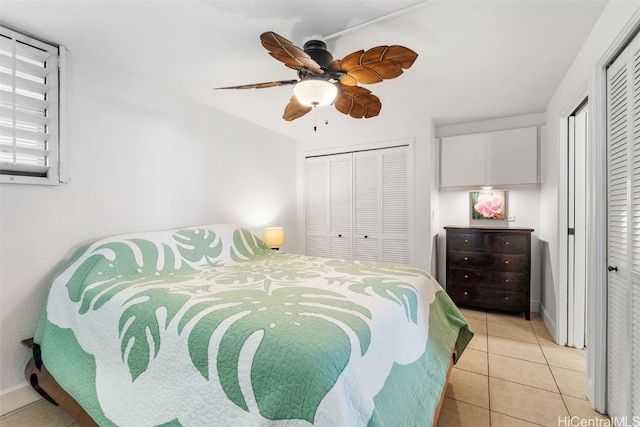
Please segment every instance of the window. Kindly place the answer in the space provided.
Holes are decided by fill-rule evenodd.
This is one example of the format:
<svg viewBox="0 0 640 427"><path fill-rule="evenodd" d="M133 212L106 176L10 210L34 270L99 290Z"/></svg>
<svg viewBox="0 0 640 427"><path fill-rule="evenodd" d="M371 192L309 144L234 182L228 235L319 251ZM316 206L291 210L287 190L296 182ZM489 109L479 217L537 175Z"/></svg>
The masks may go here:
<svg viewBox="0 0 640 427"><path fill-rule="evenodd" d="M60 173L60 147L59 132L60 128L59 67L59 47L51 45L13 31L4 27L0 27L0 182L31 184L57 185L62 181Z"/></svg>

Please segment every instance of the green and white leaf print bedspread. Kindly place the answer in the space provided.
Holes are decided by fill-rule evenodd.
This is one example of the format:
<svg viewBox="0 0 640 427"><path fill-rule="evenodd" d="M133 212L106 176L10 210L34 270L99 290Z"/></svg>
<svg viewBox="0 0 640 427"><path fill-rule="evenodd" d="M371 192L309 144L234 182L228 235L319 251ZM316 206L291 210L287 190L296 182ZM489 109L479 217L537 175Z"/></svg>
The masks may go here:
<svg viewBox="0 0 640 427"><path fill-rule="evenodd" d="M320 258L274 252L248 231L226 224L106 238L79 250L55 276L36 335L36 342L41 345L44 364L57 380L101 426L378 426L430 426L444 383L454 345L460 355L473 335L466 322L438 283L424 271L409 266Z"/></svg>

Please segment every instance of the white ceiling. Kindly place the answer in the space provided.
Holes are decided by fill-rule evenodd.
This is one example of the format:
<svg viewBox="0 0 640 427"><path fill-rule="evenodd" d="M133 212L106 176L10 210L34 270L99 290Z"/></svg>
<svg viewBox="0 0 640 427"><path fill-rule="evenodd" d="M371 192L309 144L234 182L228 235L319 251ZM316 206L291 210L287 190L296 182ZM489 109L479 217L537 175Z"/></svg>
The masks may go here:
<svg viewBox="0 0 640 427"><path fill-rule="evenodd" d="M606 4L604 0L434 0L417 2L413 0L374 1L316 0L167 0L158 1L50 0L45 1L3 0L0 9L0 23L67 46L74 55L91 55L188 97L296 139L304 139L313 135L313 125L329 120L329 128L344 133L379 127L411 125L432 118L441 123L510 116L544 111L550 99ZM336 59L355 51L380 45L401 44L420 54L413 66L400 77L366 87L381 98L383 107L379 117L357 120L343 115L331 107L323 107L293 122L286 122L280 117L292 93L292 86L253 90L212 90L217 87L297 78L296 73L271 57L260 44L259 37L263 31L274 31L301 47L307 39L332 36L326 43ZM379 19L394 12L391 18Z"/></svg>

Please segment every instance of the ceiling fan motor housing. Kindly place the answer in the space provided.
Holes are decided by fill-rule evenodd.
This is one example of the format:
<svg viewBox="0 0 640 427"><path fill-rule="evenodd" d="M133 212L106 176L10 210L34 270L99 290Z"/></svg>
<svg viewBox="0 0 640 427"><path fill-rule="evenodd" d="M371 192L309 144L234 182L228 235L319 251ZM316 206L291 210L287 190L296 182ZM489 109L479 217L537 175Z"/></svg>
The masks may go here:
<svg viewBox="0 0 640 427"><path fill-rule="evenodd" d="M320 65L322 69L326 69L330 66L328 65L333 61L333 57L327 49L327 46L325 42L318 40L308 40L303 46L303 50L315 61Z"/></svg>

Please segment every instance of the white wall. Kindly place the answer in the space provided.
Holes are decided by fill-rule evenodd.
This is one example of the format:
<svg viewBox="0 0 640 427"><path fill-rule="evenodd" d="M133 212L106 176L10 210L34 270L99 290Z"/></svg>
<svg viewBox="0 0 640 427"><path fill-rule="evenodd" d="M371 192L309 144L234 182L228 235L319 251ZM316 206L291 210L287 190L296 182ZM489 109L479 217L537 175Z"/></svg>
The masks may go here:
<svg viewBox="0 0 640 427"><path fill-rule="evenodd" d="M44 302L47 279L62 260L81 244L104 236L123 233L222 222L231 222L254 230L269 225L283 225L286 229L288 241L295 242L295 142L223 113L172 95L161 88L88 57L80 57L70 54L68 68L68 136L70 184L53 187L1 184L0 194L0 397L24 385L23 370L29 354L19 341L33 336L36 322Z"/></svg>

